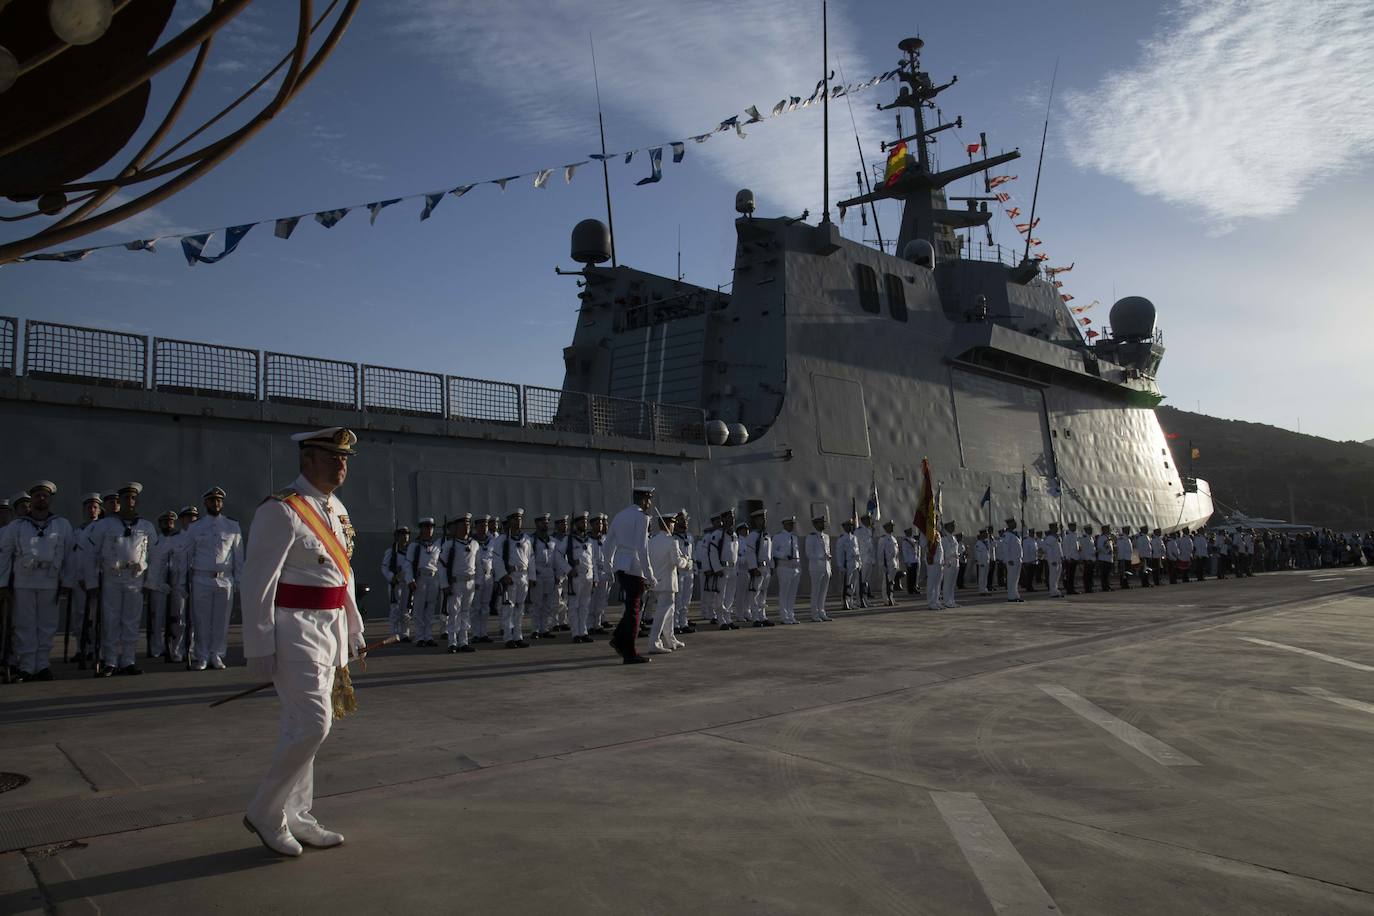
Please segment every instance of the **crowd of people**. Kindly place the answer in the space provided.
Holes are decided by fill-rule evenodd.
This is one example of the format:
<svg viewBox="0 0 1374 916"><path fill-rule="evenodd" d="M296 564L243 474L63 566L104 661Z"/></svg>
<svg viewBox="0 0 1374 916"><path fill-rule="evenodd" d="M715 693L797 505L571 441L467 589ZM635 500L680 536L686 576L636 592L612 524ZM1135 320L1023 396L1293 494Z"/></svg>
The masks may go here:
<svg viewBox="0 0 1374 916"><path fill-rule="evenodd" d="M732 508L716 514L696 533L685 509L666 519L655 508L649 516L645 610L639 635L650 637L650 654L672 653L701 625L724 630L798 624L798 595L807 580L809 620L828 622L827 598L846 610L922 595L931 609L958 607L959 593L985 595L1004 589L1009 602L1040 588L1052 597L1254 574L1261 571L1374 563L1374 532L1289 531L1236 528L1181 530L1050 524L1036 531L1013 519L968 537L947 521L934 536L862 515L830 534L828 518L811 519L805 535L791 516L772 530L761 508L738 520ZM198 670L225 668L230 615L244 560L244 539L238 523L223 516L226 493L212 486L197 505L166 511L150 522L139 516L140 483L130 482L107 492L84 494L76 524L52 513L57 484L42 480L0 504L0 591L9 607L7 664L10 680L51 680L51 652L64 607L63 657L102 676L141 674L136 652L142 629L145 658ZM391 632L400 642L468 654L484 643L518 649L566 633L574 643L590 643L610 632L609 609L618 603L616 577L606 547L610 518L604 513L535 517L529 530L523 509L500 518L464 513L437 525L433 516L397 529L381 563Z"/></svg>

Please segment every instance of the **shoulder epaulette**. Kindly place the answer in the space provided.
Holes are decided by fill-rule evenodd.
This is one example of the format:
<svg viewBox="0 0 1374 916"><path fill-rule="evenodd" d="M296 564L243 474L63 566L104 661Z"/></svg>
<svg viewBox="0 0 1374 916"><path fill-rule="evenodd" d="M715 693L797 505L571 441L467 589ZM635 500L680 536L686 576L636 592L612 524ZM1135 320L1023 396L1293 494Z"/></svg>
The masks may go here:
<svg viewBox="0 0 1374 916"><path fill-rule="evenodd" d="M284 501L298 492L294 488L288 487L270 494L262 501L265 502L269 500Z"/></svg>

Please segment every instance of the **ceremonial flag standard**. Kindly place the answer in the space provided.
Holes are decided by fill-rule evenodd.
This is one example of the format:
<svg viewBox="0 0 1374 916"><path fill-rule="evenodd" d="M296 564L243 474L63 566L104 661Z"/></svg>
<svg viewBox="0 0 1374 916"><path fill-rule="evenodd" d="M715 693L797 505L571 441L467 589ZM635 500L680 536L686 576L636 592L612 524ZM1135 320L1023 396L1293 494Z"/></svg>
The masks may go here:
<svg viewBox="0 0 1374 916"><path fill-rule="evenodd" d="M922 458L922 486L920 500L913 521L914 527L926 536L927 543L927 563L933 562L935 549L939 542L937 502L932 481L928 459Z"/></svg>

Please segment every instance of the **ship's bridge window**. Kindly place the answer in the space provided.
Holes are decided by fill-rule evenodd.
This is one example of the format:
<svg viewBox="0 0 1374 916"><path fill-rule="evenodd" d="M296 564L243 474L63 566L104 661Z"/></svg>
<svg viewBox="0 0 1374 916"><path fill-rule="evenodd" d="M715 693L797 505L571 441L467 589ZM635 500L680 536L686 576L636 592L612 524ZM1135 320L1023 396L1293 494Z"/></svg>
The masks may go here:
<svg viewBox="0 0 1374 916"><path fill-rule="evenodd" d="M905 300L903 283L900 277L889 273L884 275L884 279L890 315L894 319L901 322L908 322L908 312Z"/></svg>
<svg viewBox="0 0 1374 916"><path fill-rule="evenodd" d="M866 311L873 314L880 314L880 300L876 272L870 267L859 263L855 268L856 283L861 307Z"/></svg>

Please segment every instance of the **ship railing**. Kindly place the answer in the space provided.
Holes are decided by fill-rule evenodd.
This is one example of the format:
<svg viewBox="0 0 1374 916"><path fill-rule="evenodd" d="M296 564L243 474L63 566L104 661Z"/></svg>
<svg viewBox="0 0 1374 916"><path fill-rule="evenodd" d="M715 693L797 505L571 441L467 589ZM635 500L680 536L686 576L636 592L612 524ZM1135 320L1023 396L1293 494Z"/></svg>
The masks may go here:
<svg viewBox="0 0 1374 916"><path fill-rule="evenodd" d="M17 370L18 318L0 315L0 376L14 376Z"/></svg>
<svg viewBox="0 0 1374 916"><path fill-rule="evenodd" d="M507 382L135 334L129 332L65 325L31 319L23 322L22 374L34 379L103 387L140 389L205 398L221 398L447 420L585 435L643 440L669 444L705 445L704 414L701 409ZM0 376L19 374L20 320L0 317Z"/></svg>

